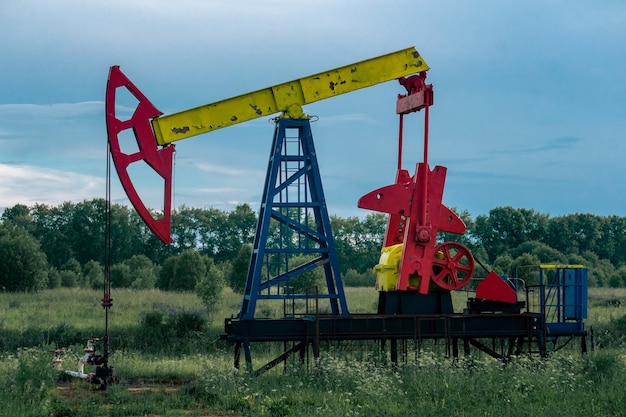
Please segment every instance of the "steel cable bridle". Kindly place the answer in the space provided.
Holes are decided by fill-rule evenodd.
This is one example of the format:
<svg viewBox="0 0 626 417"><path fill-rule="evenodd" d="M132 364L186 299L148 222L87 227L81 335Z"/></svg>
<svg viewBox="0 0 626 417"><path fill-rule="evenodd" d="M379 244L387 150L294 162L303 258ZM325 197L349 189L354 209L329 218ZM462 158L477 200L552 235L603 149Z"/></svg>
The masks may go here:
<svg viewBox="0 0 626 417"><path fill-rule="evenodd" d="M111 288L110 283L111 251L111 167L110 144L107 139L106 189L105 215L104 270L103 297L102 302L102 306L105 310L105 332L103 350L103 366L108 369L109 345L109 334L108 330L109 310L112 305L112 299L110 295Z"/></svg>

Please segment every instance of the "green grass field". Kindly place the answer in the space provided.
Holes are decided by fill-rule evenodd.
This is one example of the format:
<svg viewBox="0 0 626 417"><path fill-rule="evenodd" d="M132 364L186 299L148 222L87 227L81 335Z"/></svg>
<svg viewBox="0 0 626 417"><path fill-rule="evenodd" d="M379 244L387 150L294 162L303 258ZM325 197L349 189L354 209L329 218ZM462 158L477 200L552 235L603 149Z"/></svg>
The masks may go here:
<svg viewBox="0 0 626 417"><path fill-rule="evenodd" d="M111 359L120 383L101 391L80 379L68 379L52 365L51 348L65 347L63 368L74 370L84 347L82 337L103 335L104 311L100 304L101 293L87 290L59 289L33 294L0 294L0 416L302 416L626 416L626 289L590 289L588 329L593 328L595 349L582 356L577 343L553 353L546 360L523 354L505 365L483 354L473 353L455 361L447 357L435 346L427 346L396 366L390 366L386 357L371 344L358 343L348 347L324 346L318 361L310 359L308 365L293 361L258 377L233 369L231 346L219 340L224 318L237 313L242 296L227 291L217 313L207 318L203 329L178 335L164 322L165 333L151 334L145 327L146 314L162 314L165 320L183 312L202 315L202 304L194 294L123 290L113 292L114 305L110 311ZM378 293L369 288L347 288L347 297L352 313L374 312ZM260 362L275 358L278 347L267 345L255 347L254 356ZM282 305L262 306L258 311L269 316L282 314ZM462 309L467 295L459 293L455 295L455 309Z"/></svg>

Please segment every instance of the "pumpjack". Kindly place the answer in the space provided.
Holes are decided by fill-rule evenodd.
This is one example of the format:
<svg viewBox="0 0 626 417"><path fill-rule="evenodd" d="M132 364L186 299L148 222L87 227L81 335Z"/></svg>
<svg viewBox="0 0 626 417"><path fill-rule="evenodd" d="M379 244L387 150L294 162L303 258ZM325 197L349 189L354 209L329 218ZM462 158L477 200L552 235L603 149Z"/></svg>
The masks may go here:
<svg viewBox="0 0 626 417"><path fill-rule="evenodd" d="M516 343L519 350L525 340L530 353L534 342L540 354L546 353L545 312L522 312L515 287L492 271L478 284L472 308L461 314L454 312L450 292L465 287L474 276L475 260L469 249L459 242L438 242L439 231L462 235L467 229L460 217L442 203L447 167L430 167L428 159L428 128L430 107L434 104L433 86L426 83L428 66L416 49L413 47L169 115L163 115L116 65L110 68L106 92L106 120L111 156L122 185L130 201L149 228L166 244L170 243L172 175L175 142L253 119L277 114L266 176L242 304L237 316L226 319L222 338L234 344L234 363L238 368L242 349L248 369L253 369L251 342L285 342L285 352L255 371L260 374L298 352L302 359L310 345L316 357L323 341L362 340L390 341L392 361L398 361L397 341L440 339L456 354L456 342L462 340L467 351L470 345L501 359L506 357L483 343L485 339L505 338ZM380 260L376 266L379 301L376 314L351 314L347 305L310 125L311 118L301 107L307 104L396 79L405 91L397 97L396 112L399 116L398 165L394 183L371 191L358 200L359 207L389 214ZM143 203L128 173L130 165L146 163L163 181L163 212L156 215ZM424 152L412 175L402 167L404 116L418 112L424 113ZM260 318L255 315L257 303L266 300L278 300L284 303L304 301L307 311L299 315L285 309L284 318ZM323 268L326 287L312 291L294 290L293 280L316 268ZM122 120L116 115L116 91L124 88L137 99L138 105L130 119ZM120 133L131 130L137 143L137 152L125 152L120 145ZM310 260L303 263L292 262L297 255L307 255ZM328 309L320 309L319 302L328 302Z"/></svg>

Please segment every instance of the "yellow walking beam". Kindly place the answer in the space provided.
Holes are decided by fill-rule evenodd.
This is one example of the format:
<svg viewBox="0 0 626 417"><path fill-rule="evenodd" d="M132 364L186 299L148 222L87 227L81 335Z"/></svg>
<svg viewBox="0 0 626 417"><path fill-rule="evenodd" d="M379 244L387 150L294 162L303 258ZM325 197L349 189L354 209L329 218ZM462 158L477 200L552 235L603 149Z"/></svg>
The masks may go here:
<svg viewBox="0 0 626 417"><path fill-rule="evenodd" d="M424 71L430 69L413 46L406 49L288 82L213 103L153 119L152 124L158 144L163 145L246 121L280 112L286 117L296 118L305 117L301 106L306 104Z"/></svg>

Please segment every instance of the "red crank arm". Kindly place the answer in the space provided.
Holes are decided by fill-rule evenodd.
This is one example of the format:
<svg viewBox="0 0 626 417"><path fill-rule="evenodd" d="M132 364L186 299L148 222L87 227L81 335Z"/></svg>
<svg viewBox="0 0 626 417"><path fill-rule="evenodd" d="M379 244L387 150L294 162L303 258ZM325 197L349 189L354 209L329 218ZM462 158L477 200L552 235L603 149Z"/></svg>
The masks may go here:
<svg viewBox="0 0 626 417"><path fill-rule="evenodd" d="M456 214L442 203L446 172L446 167L438 166L427 173L428 169L424 163L419 163L415 175L406 183L406 174L398 172L396 183L373 191L361 197L358 203L358 207L390 214L385 244L404 243L400 264L397 290L416 289L410 278L419 277L419 293L427 294L432 273L433 263L437 251L435 246L436 236L439 231L461 234L465 232L466 226ZM426 176L428 182L425 202L424 197L422 179ZM400 230L403 238L397 242Z"/></svg>
<svg viewBox="0 0 626 417"><path fill-rule="evenodd" d="M384 246L388 247L399 243L403 244L396 289L402 291L419 289L420 294L427 294L431 279L443 289L454 289L466 284L465 278L469 279L473 273L473 259L465 246L449 243L435 247L436 238L439 231L461 234L465 233L466 227L462 220L451 210L442 203L446 171L445 167L437 166L431 172L428 163L428 132L429 108L433 103L433 92L432 85L425 85L426 71L418 75L399 79L401 85L406 87L408 95L398 95L396 112L400 117L398 156L398 169L395 183L375 190L361 197L358 202L358 207L391 214L387 226ZM411 178L407 171L401 169L403 122L403 115L425 108L424 143L424 161L417 166L415 175ZM444 256L445 263L437 255Z"/></svg>
<svg viewBox="0 0 626 417"><path fill-rule="evenodd" d="M106 91L105 108L108 139L112 158L121 183L130 201L140 217L157 236L162 241L167 245L173 241L170 234L171 218L171 197L172 175L174 145L158 148L155 136L151 124L151 119L157 117L162 114L120 70L118 66L112 66L110 70ZM156 218L144 204L131 180L128 171L129 164L144 160L164 181L163 215ZM129 120L122 121L117 118L115 109L116 91L120 87L125 87L138 101L137 107ZM127 129L132 129L138 146L137 152L130 154L123 153L120 147L118 134Z"/></svg>
<svg viewBox="0 0 626 417"><path fill-rule="evenodd" d="M431 172L426 164L419 162L414 180L415 185L410 216L410 221L405 237L401 263L399 269L398 290L414 289L414 285L409 280L414 276L419 277L419 292L427 295L433 269L433 264L437 250L435 246L437 234L440 231L461 234L465 233L466 227L462 220L451 210L442 203L443 194L447 169L442 166L436 166ZM427 192L425 196L421 188L424 184L420 178L423 178L427 176Z"/></svg>

